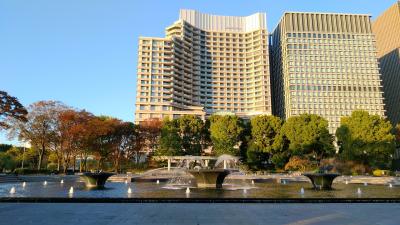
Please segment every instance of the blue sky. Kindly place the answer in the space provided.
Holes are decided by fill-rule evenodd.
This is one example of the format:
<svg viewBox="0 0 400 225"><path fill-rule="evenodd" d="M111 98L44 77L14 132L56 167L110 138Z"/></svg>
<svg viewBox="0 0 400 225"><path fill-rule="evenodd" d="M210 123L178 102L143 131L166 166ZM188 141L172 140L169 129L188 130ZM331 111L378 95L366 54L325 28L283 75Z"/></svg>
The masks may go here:
<svg viewBox="0 0 400 225"><path fill-rule="evenodd" d="M267 12L268 30L273 30L284 11L310 11L372 14L373 19L395 2L394 0L253 0L185 0L54 0L0 0L0 90L4 90L16 97L26 106L38 100L59 100L70 106L90 111L98 115L108 115L128 121L133 121L136 84L137 45L139 36L163 36L165 27L177 20L180 8L195 9L207 13L223 15L244 16L257 12ZM0 136L0 142L7 142L4 136Z"/></svg>

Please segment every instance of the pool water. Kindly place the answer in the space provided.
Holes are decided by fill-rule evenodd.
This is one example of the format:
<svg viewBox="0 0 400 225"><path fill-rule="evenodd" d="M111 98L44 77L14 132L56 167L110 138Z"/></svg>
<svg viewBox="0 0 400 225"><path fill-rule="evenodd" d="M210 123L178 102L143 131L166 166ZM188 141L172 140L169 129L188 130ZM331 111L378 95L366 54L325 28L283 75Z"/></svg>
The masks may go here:
<svg viewBox="0 0 400 225"><path fill-rule="evenodd" d="M44 198L48 197L91 198L280 198L284 199L297 198L400 198L400 186L374 185L333 183L333 190L313 190L311 183L304 182L283 184L273 182L265 183L247 184L231 182L226 182L221 189L205 189L189 187L190 193L187 193L187 186L183 185L179 186L172 186L166 183L146 182L130 183L106 182L106 189L95 190L86 188L85 183L78 181L66 181L62 184L59 182L49 182L45 185L41 182L29 182L23 187L22 183L12 183L0 184L0 197L37 197ZM11 195L10 190L15 187L15 193ZM72 186L73 188L73 194L69 193ZM130 187L132 193L127 193ZM300 191L303 187L304 192Z"/></svg>

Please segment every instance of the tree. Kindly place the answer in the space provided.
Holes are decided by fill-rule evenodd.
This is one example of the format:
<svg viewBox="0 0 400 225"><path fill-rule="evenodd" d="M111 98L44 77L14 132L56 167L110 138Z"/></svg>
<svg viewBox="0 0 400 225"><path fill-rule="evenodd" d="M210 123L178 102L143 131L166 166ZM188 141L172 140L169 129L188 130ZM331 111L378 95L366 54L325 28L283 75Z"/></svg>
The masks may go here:
<svg viewBox="0 0 400 225"><path fill-rule="evenodd" d="M0 91L0 128L7 129L11 126L11 125L4 121L7 118L12 118L19 121L24 122L26 121L27 110L24 107L18 100L18 99L9 95L4 91Z"/></svg>
<svg viewBox="0 0 400 225"><path fill-rule="evenodd" d="M261 169L265 167L271 155L276 152L276 148L280 146L275 143L279 136L282 125L282 120L278 117L267 115L260 115L252 118L250 122L251 126L251 140L247 147L246 158L247 163L252 167L256 169Z"/></svg>
<svg viewBox="0 0 400 225"><path fill-rule="evenodd" d="M179 118L171 120L167 119L163 121L163 124L161 129L160 144L156 154L161 155L196 155L198 156L202 154L204 148L208 145L209 141L209 136L207 126L201 119L196 116L192 115L185 115Z"/></svg>
<svg viewBox="0 0 400 225"><path fill-rule="evenodd" d="M290 155L296 155L300 156L307 157L311 160L314 159L319 161L323 158L334 154L333 137L328 130L328 121L320 116L312 114L302 114L300 115L291 117L286 121L282 127L280 139L280 145L285 147L285 142L288 141L287 148L289 151Z"/></svg>
<svg viewBox="0 0 400 225"><path fill-rule="evenodd" d="M218 155L226 154L237 155L239 154L238 148L239 148L241 137L243 130L243 123L241 119L236 116L232 115L221 116L219 115L214 115L210 117L210 132L211 140L213 144L213 149L215 154Z"/></svg>
<svg viewBox="0 0 400 225"><path fill-rule="evenodd" d="M11 137L18 136L19 139L25 142L30 142L34 149L36 149L38 154L38 170L42 169L42 162L45 155L50 148L54 143L55 137L57 134L57 129L58 117L61 112L67 109L65 105L60 102L56 101L41 101L34 103L28 107L28 111L29 111L26 122L22 122L18 119L12 120L12 126L9 133Z"/></svg>
<svg viewBox="0 0 400 225"><path fill-rule="evenodd" d="M395 130L395 135L396 145L397 147L400 146L400 123L396 125Z"/></svg>
<svg viewBox="0 0 400 225"><path fill-rule="evenodd" d="M13 159L11 155L10 155L6 152L0 152L0 172L3 172L3 170L7 170L10 171L16 168L16 163L14 159Z"/></svg>
<svg viewBox="0 0 400 225"><path fill-rule="evenodd" d="M185 115L176 120L178 124L179 130L179 135L181 139L181 146L186 155L201 155L204 145L203 147L202 143L206 143L205 138L206 140L206 129L205 124L199 117L192 115Z"/></svg>
<svg viewBox="0 0 400 225"><path fill-rule="evenodd" d="M5 144L0 144L0 152L5 152L13 147L13 145Z"/></svg>
<svg viewBox="0 0 400 225"><path fill-rule="evenodd" d="M144 149L145 144L145 140L144 136L141 132L140 126L135 124L134 135L135 140L134 138L132 145L133 148L129 149L129 150L127 153L128 160L129 159L135 158L135 162L137 165L140 161L141 153Z"/></svg>
<svg viewBox="0 0 400 225"><path fill-rule="evenodd" d="M278 117L266 115L262 115L260 116L256 116L251 119L251 133L254 144L259 147L262 152L272 153L276 147L275 141L278 139L282 125L282 120Z"/></svg>
<svg viewBox="0 0 400 225"><path fill-rule="evenodd" d="M390 157L393 153L395 148L395 135L391 134L392 126L389 121L377 115L371 115L365 111L353 111L351 116L343 117L341 119L341 126L336 130L336 135L340 148L341 156L346 159L351 160L359 161L374 167L382 167L389 168Z"/></svg>
<svg viewBox="0 0 400 225"><path fill-rule="evenodd" d="M269 153L265 152L257 145L252 141L251 141L247 144L246 158L246 162L249 167L250 168L256 170L266 169L268 164L269 156L270 156Z"/></svg>
<svg viewBox="0 0 400 225"><path fill-rule="evenodd" d="M93 153L96 156L98 163L97 169L104 169L104 161L109 158L109 157L118 145L119 143L118 136L116 131L121 121L117 119L103 116L101 117L96 117L89 122L94 129L92 129L93 133L92 145Z"/></svg>
<svg viewBox="0 0 400 225"><path fill-rule="evenodd" d="M140 123L139 127L140 131L140 135L144 138L144 143L143 147L148 149L147 150L151 152L152 152L156 150L158 145L161 132L162 122L162 121L157 118L151 118L153 119L148 119Z"/></svg>
<svg viewBox="0 0 400 225"><path fill-rule="evenodd" d="M181 145L182 140L179 134L179 121L176 119L171 120L167 119L165 119L162 126L161 130L160 141L156 154L162 156L175 156L184 155L184 152Z"/></svg>
<svg viewBox="0 0 400 225"><path fill-rule="evenodd" d="M76 158L77 154L81 156L80 165L80 172L83 168L82 159L84 164L86 162L87 154L90 147L88 144L88 133L93 131L87 123L95 117L90 113L89 113L84 110L78 111L72 109L66 110L60 113L58 117L57 130L57 134L55 138L54 150L56 154L57 160L57 167L59 171L61 162L63 162L64 172L69 168L71 160Z"/></svg>
<svg viewBox="0 0 400 225"><path fill-rule="evenodd" d="M135 145L137 140L137 134L138 136L137 128L134 123L128 122L120 122L115 129L116 143L114 147L114 152L113 150L112 155L114 163L114 171L119 173L122 159L127 158L125 159L130 160L132 157L132 152L134 152Z"/></svg>

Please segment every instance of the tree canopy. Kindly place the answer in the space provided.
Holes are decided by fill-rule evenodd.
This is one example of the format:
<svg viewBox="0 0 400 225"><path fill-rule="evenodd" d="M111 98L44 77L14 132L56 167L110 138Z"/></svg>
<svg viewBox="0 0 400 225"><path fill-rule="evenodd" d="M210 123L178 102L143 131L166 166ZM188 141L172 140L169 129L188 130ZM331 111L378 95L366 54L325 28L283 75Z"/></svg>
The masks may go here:
<svg viewBox="0 0 400 225"><path fill-rule="evenodd" d="M334 153L333 136L329 133L328 126L328 121L320 116L312 114L300 114L302 115L290 117L283 125L281 134L282 134L281 138L287 141L288 141L288 149L291 155L301 155L310 157L319 160L323 157L330 155Z"/></svg>
<svg viewBox="0 0 400 225"><path fill-rule="evenodd" d="M216 115L210 116L210 135L213 146L213 150L216 155L228 154L235 155L239 155L239 148L241 135L244 129L243 122L239 117L235 116L228 115L224 116Z"/></svg>
<svg viewBox="0 0 400 225"><path fill-rule="evenodd" d="M176 119L172 120L166 119L163 121L163 125L161 129L160 143L156 152L157 155L161 155L174 156L184 155L183 148L182 150L181 138L179 135L179 124L177 120Z"/></svg>
<svg viewBox="0 0 400 225"><path fill-rule="evenodd" d="M42 167L42 161L45 154L50 149L52 144L57 135L58 116L61 112L67 108L65 105L60 102L54 101L40 101L30 105L28 108L29 114L28 114L26 122L22 122L18 119L12 120L12 126L10 132L10 136L18 136L19 139L25 142L29 142L38 152L39 157L38 162L38 169L40 170Z"/></svg>
<svg viewBox="0 0 400 225"><path fill-rule="evenodd" d="M253 144L259 147L261 151L265 152L272 153L277 147L275 143L279 136L283 123L281 119L277 117L273 116L265 115L257 116L251 119L251 133L253 141Z"/></svg>
<svg viewBox="0 0 400 225"><path fill-rule="evenodd" d="M163 121L163 125L161 129L160 145L157 154L170 155L201 155L203 150L207 146L208 140L208 133L206 123L196 116L192 115L186 115L179 118L171 120L167 119Z"/></svg>
<svg viewBox="0 0 400 225"><path fill-rule="evenodd" d="M1 128L6 129L8 129L10 125L6 122L5 121L6 118L11 118L24 122L26 121L26 116L28 112L27 111L23 105L19 102L17 98L12 96L8 95L8 93L4 91L0 91L0 130Z"/></svg>
<svg viewBox="0 0 400 225"><path fill-rule="evenodd" d="M350 116L341 118L341 126L337 129L336 134L340 148L341 154L345 159L356 160L372 166L381 167L389 167L390 157L394 153L395 144L395 135L391 134L392 128L390 122L378 115L371 115L365 111L354 111Z"/></svg>

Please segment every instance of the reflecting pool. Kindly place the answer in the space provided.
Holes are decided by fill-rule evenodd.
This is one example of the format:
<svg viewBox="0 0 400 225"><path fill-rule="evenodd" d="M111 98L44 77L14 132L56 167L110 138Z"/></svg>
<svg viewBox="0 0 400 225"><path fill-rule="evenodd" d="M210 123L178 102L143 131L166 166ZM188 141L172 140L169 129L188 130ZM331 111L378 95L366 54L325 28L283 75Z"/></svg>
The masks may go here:
<svg viewBox="0 0 400 225"><path fill-rule="evenodd" d="M313 190L311 183L303 182L297 182L282 184L274 182L259 183L228 180L223 185L222 189L212 189L196 188L190 184L186 185L182 185L172 186L165 182L134 182L130 183L120 182L107 182L104 189L91 189L87 188L84 182L78 181L50 182L45 183L41 182L26 182L24 186L23 183L10 183L0 184L0 197L55 197L84 198L283 198L287 199L294 198L400 198L400 186L378 185L353 184L337 183L333 184L333 190Z"/></svg>

